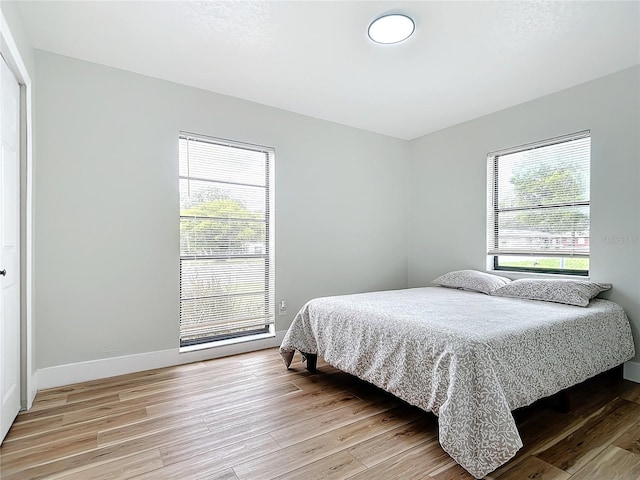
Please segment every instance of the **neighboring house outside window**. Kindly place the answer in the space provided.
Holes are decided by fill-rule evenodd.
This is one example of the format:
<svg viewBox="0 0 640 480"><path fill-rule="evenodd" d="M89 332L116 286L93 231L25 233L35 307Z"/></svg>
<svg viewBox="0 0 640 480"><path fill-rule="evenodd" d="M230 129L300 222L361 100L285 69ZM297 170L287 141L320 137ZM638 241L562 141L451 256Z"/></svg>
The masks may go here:
<svg viewBox="0 0 640 480"><path fill-rule="evenodd" d="M180 227L180 346L184 348L216 342L232 342L240 340L274 336L274 272L274 149L185 133L179 136Z"/></svg>
<svg viewBox="0 0 640 480"><path fill-rule="evenodd" d="M493 270L501 270L582 275L588 275L590 248L590 131L586 131L488 154L487 223L487 252Z"/></svg>

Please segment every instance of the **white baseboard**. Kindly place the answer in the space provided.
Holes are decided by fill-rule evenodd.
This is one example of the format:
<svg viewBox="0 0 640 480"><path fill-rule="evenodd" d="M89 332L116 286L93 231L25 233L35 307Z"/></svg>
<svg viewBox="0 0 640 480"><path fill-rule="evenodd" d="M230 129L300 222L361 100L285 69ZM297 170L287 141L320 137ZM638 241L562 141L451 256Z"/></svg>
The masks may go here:
<svg viewBox="0 0 640 480"><path fill-rule="evenodd" d="M623 371L623 375L624 379L636 382L636 383L640 383L640 363L629 361L624 364Z"/></svg>
<svg viewBox="0 0 640 480"><path fill-rule="evenodd" d="M195 351L180 353L178 348L102 359L44 368L37 371L37 381L38 389L45 389L105 378L125 374L222 357L279 346L284 338L285 331L277 332L275 337L216 347Z"/></svg>

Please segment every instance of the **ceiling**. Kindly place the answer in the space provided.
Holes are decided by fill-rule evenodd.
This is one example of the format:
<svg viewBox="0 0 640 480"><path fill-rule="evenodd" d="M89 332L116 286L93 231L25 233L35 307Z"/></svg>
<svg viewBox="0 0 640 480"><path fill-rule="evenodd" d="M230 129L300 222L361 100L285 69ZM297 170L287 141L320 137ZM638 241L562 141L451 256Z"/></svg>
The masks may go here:
<svg viewBox="0 0 640 480"><path fill-rule="evenodd" d="M100 2L36 1L18 3L28 35L36 48L184 84L403 139L410 139L618 71L640 63L640 2L533 1L424 2L374 1L268 1L264 2L218 1L118 1ZM368 23L381 14L400 11L415 18L416 32L408 41L393 45L377 45L367 38Z"/></svg>

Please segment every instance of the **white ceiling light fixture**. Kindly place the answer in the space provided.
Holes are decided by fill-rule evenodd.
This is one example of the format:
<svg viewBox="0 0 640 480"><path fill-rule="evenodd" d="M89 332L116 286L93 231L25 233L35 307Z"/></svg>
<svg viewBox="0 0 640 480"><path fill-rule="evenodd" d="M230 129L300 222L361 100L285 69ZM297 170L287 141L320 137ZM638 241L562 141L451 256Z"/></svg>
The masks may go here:
<svg viewBox="0 0 640 480"><path fill-rule="evenodd" d="M415 30L415 22L409 16L402 14L388 14L377 18L369 25L368 34L372 41L382 44L393 44L401 42L409 38Z"/></svg>

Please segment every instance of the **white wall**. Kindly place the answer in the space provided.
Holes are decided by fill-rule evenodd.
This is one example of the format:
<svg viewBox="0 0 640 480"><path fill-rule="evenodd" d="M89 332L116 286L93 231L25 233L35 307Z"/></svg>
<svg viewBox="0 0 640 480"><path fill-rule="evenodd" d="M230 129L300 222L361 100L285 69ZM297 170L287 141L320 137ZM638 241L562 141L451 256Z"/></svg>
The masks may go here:
<svg viewBox="0 0 640 480"><path fill-rule="evenodd" d="M17 3L9 1L2 1L0 4L0 9L6 20L10 29L12 37L17 46L23 61L32 79L33 79L35 61L34 58L34 51L23 24L21 15Z"/></svg>
<svg viewBox="0 0 640 480"><path fill-rule="evenodd" d="M36 292L38 368L47 368L114 357L178 349L178 226L177 133L181 130L276 147L276 205L277 299L287 298L290 313L277 319L277 330L285 330L299 307L310 298L323 295L423 285L445 271L461 268L485 269L486 157L488 152L590 128L592 137L592 241L591 278L614 283L610 297L629 312L636 338L640 336L640 66L407 142L208 92L40 51L36 55L38 169L36 173Z"/></svg>
<svg viewBox="0 0 640 480"><path fill-rule="evenodd" d="M461 268L486 269L486 156L490 152L587 129L591 129L591 248L590 269L591 279L613 283L609 297L623 306L630 317L636 342L636 350L640 352L640 214L640 68L636 66L594 81L428 135L409 143L409 187L408 236L409 286L427 285L435 277L447 271Z"/></svg>
<svg viewBox="0 0 640 480"><path fill-rule="evenodd" d="M36 50L38 153L38 169L36 173L36 255L37 360L39 369L112 357L178 348L179 283L178 272L178 189L177 138L179 130L276 147L276 298L288 300L288 315L277 319L277 331L286 329L296 311L310 298L323 295L407 287L406 214L406 142L221 95Z"/></svg>

